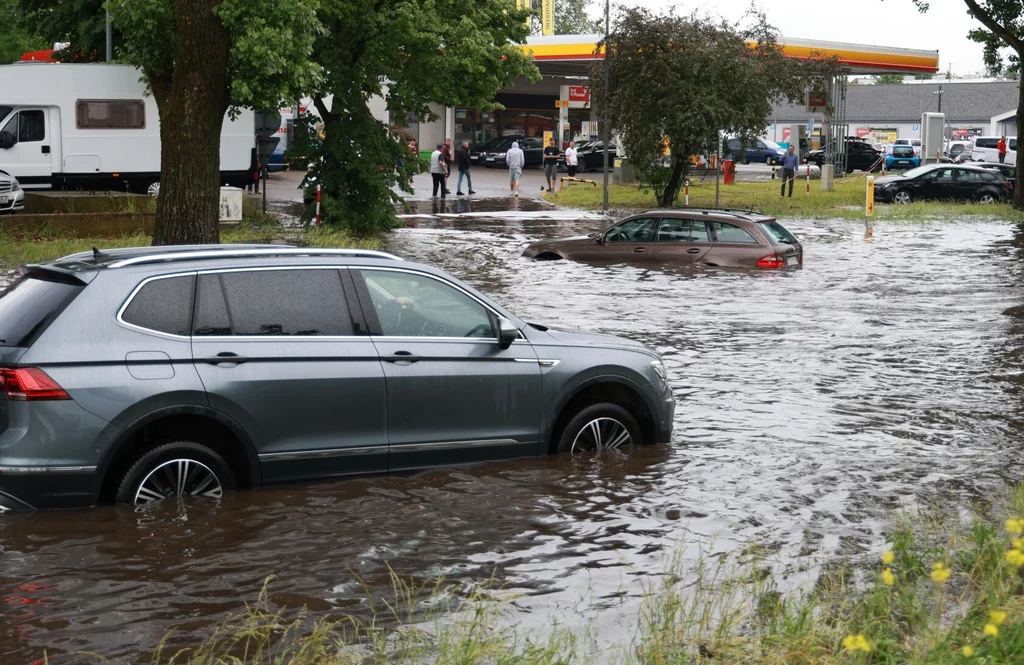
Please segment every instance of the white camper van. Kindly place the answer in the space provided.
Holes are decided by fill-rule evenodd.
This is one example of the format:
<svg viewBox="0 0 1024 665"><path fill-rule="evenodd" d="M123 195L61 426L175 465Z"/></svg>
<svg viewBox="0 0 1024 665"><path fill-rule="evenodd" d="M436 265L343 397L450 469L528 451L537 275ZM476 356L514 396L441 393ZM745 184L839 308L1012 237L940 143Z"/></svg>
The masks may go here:
<svg viewBox="0 0 1024 665"><path fill-rule="evenodd" d="M155 98L146 94L139 69L125 65L24 63L0 66L0 169L14 175L25 188L88 189L127 189L155 194L159 188L161 149L159 119ZM254 113L244 110L235 120L225 117L220 140L221 184L243 187L252 183L251 168L255 145Z"/></svg>

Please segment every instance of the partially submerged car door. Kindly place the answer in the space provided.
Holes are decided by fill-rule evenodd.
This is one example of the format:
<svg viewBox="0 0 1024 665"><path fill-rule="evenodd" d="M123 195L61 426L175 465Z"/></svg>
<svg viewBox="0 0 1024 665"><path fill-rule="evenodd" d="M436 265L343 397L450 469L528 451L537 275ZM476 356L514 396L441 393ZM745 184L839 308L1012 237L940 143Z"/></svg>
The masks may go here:
<svg viewBox="0 0 1024 665"><path fill-rule="evenodd" d="M658 217L639 217L628 219L609 230L599 242L588 245L585 256L587 260L596 260L642 264L646 262L646 255L651 246L655 227Z"/></svg>
<svg viewBox="0 0 1024 665"><path fill-rule="evenodd" d="M713 247L713 242L704 220L700 219L674 218L662 218L655 234L654 242L650 243L647 250L648 263L660 262L689 265L696 263Z"/></svg>

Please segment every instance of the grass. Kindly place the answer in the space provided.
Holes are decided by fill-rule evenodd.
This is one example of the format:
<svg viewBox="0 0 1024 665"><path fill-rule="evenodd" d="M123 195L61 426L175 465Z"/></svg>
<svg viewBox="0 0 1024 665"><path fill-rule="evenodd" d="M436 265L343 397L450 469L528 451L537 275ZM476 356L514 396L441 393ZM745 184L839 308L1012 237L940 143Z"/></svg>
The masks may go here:
<svg viewBox="0 0 1024 665"><path fill-rule="evenodd" d="M819 180L811 180L811 192L806 194L806 181L801 179L794 183L793 198L779 198L780 181L746 182L720 186L719 207L745 209L751 208L779 218L844 219L863 220L866 190L865 178L860 176L836 181L834 192L822 192ZM916 221L975 215L984 215L1017 222L1024 221L1024 212L1013 210L1009 203L990 204L924 201L901 205L876 203L874 219ZM601 209L603 201L603 192L600 184L596 187L584 184L573 184L559 191L545 195L546 199L558 205L570 208ZM660 207L653 192L643 190L637 185L609 185L609 203L611 208L640 210ZM690 186L690 207L715 207L715 182L696 182ZM683 207L684 197L682 190L675 206Z"/></svg>
<svg viewBox="0 0 1024 665"><path fill-rule="evenodd" d="M315 620L306 615L289 618L270 610L265 589L257 602L217 626L206 643L174 650L166 637L150 661L158 665L272 664L305 665L588 665L598 660L613 665L853 665L1018 664L1024 661L1024 518L1024 487L1017 487L997 506L976 506L968 518L951 506L898 516L884 553L832 562L809 587L781 594L770 563L750 552L738 555L701 557L689 565L676 556L656 582L647 588L635 621L619 644L599 644L593 628L568 629L555 622L541 635L527 633L508 621L507 608L511 599L494 590L493 580L473 587L467 598L456 585L441 581L417 587L393 574L390 598L369 598L374 618L368 622L352 617Z"/></svg>
<svg viewBox="0 0 1024 665"><path fill-rule="evenodd" d="M263 212L258 200L243 199L243 221L234 226L221 229L220 240L222 244L241 243L268 243L284 241L288 244L323 248L338 247L368 249L380 249L383 243L380 237L355 237L341 230L325 227L283 227L273 214ZM124 235L85 237L48 233L43 229L36 234L30 235L5 234L0 230L0 266L12 268L28 263L37 263L49 261L71 254L89 250L94 247L99 249L147 246L151 244L151 236L142 232Z"/></svg>

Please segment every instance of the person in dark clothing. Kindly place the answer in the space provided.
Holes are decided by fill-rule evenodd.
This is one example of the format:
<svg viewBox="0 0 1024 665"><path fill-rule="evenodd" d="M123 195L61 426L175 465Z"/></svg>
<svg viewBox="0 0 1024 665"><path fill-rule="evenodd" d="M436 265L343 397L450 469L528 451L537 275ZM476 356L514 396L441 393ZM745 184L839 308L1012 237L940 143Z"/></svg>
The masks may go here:
<svg viewBox="0 0 1024 665"><path fill-rule="evenodd" d="M450 194L451 192L447 185L448 176L450 175L451 167L454 162L454 158L452 148L452 139L447 137L441 149L443 158L445 163L446 172L444 186L445 184L445 194Z"/></svg>
<svg viewBox="0 0 1024 665"><path fill-rule="evenodd" d="M797 171L799 167L800 161L799 155L795 154L795 146L791 144L787 153L783 156L782 160L783 173L781 191L780 197L785 196L786 184L789 183L789 197L792 197L793 187Z"/></svg>
<svg viewBox="0 0 1024 665"><path fill-rule="evenodd" d="M544 148L543 154L544 156L543 162L548 192L553 192L556 184L557 176L557 166L558 160L561 155L560 150L556 147L556 143L553 137L549 142L549 146Z"/></svg>
<svg viewBox="0 0 1024 665"><path fill-rule="evenodd" d="M468 187L468 192L471 196L476 193L472 188L472 181L470 172L471 164L469 148L469 142L464 140L456 155L456 161L458 169L458 178L457 182L456 195L460 196L464 195L461 187L464 176Z"/></svg>

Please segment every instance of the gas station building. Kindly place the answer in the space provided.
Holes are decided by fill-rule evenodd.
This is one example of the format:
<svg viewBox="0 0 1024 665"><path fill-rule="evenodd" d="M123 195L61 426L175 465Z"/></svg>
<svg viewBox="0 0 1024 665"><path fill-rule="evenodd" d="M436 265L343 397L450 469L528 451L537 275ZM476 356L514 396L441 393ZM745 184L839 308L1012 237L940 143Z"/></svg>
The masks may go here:
<svg viewBox="0 0 1024 665"><path fill-rule="evenodd" d="M477 145L498 137L513 136L540 136L549 131L561 136L563 145L567 140L597 138L599 112L590 107L586 85L589 68L604 57L598 47L603 35L531 36L522 48L531 55L543 78L535 84L522 77L510 87L499 91L495 99L505 109L487 112L472 108L435 106L433 110L439 117L439 121L419 123L415 117L409 118L405 133L418 140L421 149L429 149L447 137ZM848 74L933 74L938 72L939 52L800 39L780 39L785 55L795 58L836 58L845 72L832 83L832 116L823 118L825 127L838 124L837 130L850 134L844 120ZM381 98L371 102L376 118L394 123ZM820 113L821 109L807 109Z"/></svg>

